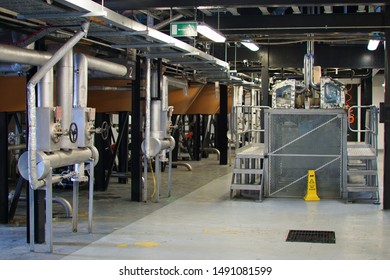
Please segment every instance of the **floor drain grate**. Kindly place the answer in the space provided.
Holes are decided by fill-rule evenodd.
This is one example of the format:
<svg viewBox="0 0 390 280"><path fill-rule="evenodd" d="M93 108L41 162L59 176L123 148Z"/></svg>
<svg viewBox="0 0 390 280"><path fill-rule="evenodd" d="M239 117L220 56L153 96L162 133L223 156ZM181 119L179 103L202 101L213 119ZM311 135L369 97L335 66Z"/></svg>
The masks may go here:
<svg viewBox="0 0 390 280"><path fill-rule="evenodd" d="M326 231L304 230L290 230L286 240L288 242L298 242L319 243L328 243L332 244L336 243L335 232L333 231Z"/></svg>

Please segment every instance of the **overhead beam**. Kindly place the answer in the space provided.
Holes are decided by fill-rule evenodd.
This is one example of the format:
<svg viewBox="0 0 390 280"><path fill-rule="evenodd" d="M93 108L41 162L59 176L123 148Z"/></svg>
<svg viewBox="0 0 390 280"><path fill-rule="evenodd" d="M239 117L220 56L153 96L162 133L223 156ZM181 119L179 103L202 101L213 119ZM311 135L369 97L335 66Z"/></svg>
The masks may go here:
<svg viewBox="0 0 390 280"><path fill-rule="evenodd" d="M189 0L168 0L164 1L158 0L145 0L141 1L137 0L115 0L113 1L108 1L104 4L109 8L114 9L123 9L123 7L130 7L135 10L159 8L166 8L168 9L173 7L190 8L202 6L213 7L248 7L269 6L273 7L300 6L308 6L331 5L335 6L354 5L364 4L367 5L382 5L386 3L386 1L380 1L376 0L372 1L350 0L333 1L327 0L328 1L302 0L230 0L195 0L197 1Z"/></svg>
<svg viewBox="0 0 390 280"><path fill-rule="evenodd" d="M257 15L235 16L205 17L204 21L211 26L217 26L219 20L219 31L225 34L256 33L260 34L285 33L289 33L316 32L352 32L363 33L375 31L384 31L386 27L384 14L380 13L359 13L357 14L320 14L312 15L296 14L279 16L271 15L255 16Z"/></svg>

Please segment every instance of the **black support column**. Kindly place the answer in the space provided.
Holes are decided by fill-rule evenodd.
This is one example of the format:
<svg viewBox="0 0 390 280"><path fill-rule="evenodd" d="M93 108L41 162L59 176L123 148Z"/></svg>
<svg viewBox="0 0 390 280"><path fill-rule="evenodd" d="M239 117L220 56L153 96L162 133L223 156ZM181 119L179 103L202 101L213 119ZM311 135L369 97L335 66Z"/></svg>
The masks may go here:
<svg viewBox="0 0 390 280"><path fill-rule="evenodd" d="M261 51L260 57L261 65L261 86L260 105L263 106L270 106L271 104L269 94L269 48L268 46L264 46ZM262 109L261 114L261 119L260 121L261 129L264 129L265 123L264 116L264 112ZM263 131L260 135L260 140L263 144L264 142L264 134Z"/></svg>
<svg viewBox="0 0 390 280"><path fill-rule="evenodd" d="M105 186L106 164L106 140L102 140L101 134L95 134L95 146L97 149L99 153L99 160L94 169L95 181L94 190L97 191L105 191ZM105 113L99 113L96 113L95 122L95 126L100 128L105 120Z"/></svg>
<svg viewBox="0 0 390 280"><path fill-rule="evenodd" d="M226 85L220 85L220 112L217 116L217 147L220 152L220 165L228 165L228 140L227 136L228 126L228 119L227 115L228 109L228 90Z"/></svg>
<svg viewBox="0 0 390 280"><path fill-rule="evenodd" d="M193 116L193 125L194 123L193 132L193 146L192 153L193 151L192 159L197 161L201 160L200 153L201 155L201 122L200 118L201 118L199 114Z"/></svg>
<svg viewBox="0 0 390 280"><path fill-rule="evenodd" d="M142 201L142 154L141 152L142 134L141 130L142 126L142 121L141 98L141 82L140 59L141 58L137 57L136 66L136 76L132 83L132 104L131 127L131 197L132 201Z"/></svg>
<svg viewBox="0 0 390 280"><path fill-rule="evenodd" d="M175 142L175 146L173 150L172 151L172 161L174 162L178 161L179 142L180 138L180 130L181 129L177 128L173 130L172 137L174 138ZM180 118L180 116L178 115L172 115L172 123L175 124L176 124L178 118Z"/></svg>
<svg viewBox="0 0 390 280"><path fill-rule="evenodd" d="M8 114L5 112L1 112L0 115L0 154L2 159L0 161L0 224L8 224L8 194L9 190L8 185L8 130Z"/></svg>
<svg viewBox="0 0 390 280"><path fill-rule="evenodd" d="M384 135L384 165L383 172L384 176L383 181L383 209L390 209L390 30L386 28L385 35L385 97L385 112ZM385 24L387 27L390 22L390 5L386 5L385 18Z"/></svg>
<svg viewBox="0 0 390 280"><path fill-rule="evenodd" d="M268 46L264 46L264 47L261 51L260 57L261 65L261 88L262 86L261 93L261 105L264 106L269 106L271 105L269 95L269 48Z"/></svg>
<svg viewBox="0 0 390 280"><path fill-rule="evenodd" d="M123 176L118 178L118 182L124 184L128 182L126 175L128 172L128 156L129 148L128 144L129 136L129 123L128 116L129 116L127 112L119 112L119 126L120 124L119 130L122 131L123 129L123 134L118 145L119 145L118 150L119 148L118 155L118 164L119 162L118 171L120 173L125 175Z"/></svg>

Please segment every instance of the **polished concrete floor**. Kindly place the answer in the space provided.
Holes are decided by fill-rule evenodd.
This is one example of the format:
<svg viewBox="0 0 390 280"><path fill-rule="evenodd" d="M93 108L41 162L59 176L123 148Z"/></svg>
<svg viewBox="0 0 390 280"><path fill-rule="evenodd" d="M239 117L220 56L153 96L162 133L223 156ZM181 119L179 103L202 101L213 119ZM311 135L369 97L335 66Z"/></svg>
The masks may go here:
<svg viewBox="0 0 390 280"><path fill-rule="evenodd" d="M95 193L94 233L87 234L87 217L85 200L87 193L84 189L81 194L80 224L78 233L71 232L71 219L63 217L63 209L57 206L54 221L54 250L52 254L30 252L26 242L26 231L23 204L18 208L18 215L12 225L0 225L0 259L122 259L147 260L164 259L168 260L217 259L223 260L256 259L282 260L289 259L307 260L311 259L318 260L329 259L333 260L390 259L390 212L382 210L382 206L371 203L355 203L347 204L340 200L322 200L318 202L306 202L301 199L267 198L260 203L250 198L241 198L229 199L229 188L231 177L231 166L219 166L214 154L207 159L192 163L193 172L181 167L173 169L173 178L172 197L166 197L166 187L162 188L160 202L131 203L129 186L114 183L114 179L107 192ZM289 230L319 230L334 231L336 236L336 244L285 242ZM70 190L55 190L62 197L70 197Z"/></svg>

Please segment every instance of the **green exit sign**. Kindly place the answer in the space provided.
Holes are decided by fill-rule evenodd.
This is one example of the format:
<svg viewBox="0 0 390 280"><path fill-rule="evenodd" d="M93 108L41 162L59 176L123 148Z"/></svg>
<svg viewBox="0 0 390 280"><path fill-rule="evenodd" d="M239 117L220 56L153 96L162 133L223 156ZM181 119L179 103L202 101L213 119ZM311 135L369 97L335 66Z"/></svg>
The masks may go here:
<svg viewBox="0 0 390 280"><path fill-rule="evenodd" d="M173 37L193 37L197 36L197 22L174 22L170 24L170 35Z"/></svg>

